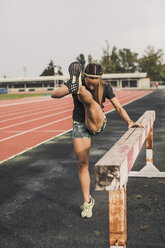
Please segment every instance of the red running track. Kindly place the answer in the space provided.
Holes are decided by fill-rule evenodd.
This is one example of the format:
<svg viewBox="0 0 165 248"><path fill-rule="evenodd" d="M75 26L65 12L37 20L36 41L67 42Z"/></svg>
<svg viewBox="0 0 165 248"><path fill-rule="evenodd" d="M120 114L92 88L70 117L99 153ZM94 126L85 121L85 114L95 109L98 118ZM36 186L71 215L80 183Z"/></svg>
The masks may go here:
<svg viewBox="0 0 165 248"><path fill-rule="evenodd" d="M17 100L0 101L0 105L0 163L6 160L26 151L31 148L39 145L72 129L72 116L73 104L71 95L60 99L53 99L49 97L26 98ZM143 91L125 90L123 91L114 91L117 97L122 105L126 104L146 95L152 92L150 91ZM106 114L114 109L110 101L106 101L104 110Z"/></svg>

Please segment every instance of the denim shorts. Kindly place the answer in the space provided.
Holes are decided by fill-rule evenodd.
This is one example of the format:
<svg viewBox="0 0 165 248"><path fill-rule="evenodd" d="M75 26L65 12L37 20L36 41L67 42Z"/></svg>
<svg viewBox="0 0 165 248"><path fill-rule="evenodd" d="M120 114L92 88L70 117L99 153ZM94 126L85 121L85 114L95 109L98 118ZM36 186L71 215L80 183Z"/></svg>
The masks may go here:
<svg viewBox="0 0 165 248"><path fill-rule="evenodd" d="M99 130L95 132L90 132L92 131L88 130L85 124L85 122L78 122L74 121L73 124L72 138L90 138L91 136L100 134L104 129L106 127L107 119L105 115L104 117L104 121L102 126Z"/></svg>

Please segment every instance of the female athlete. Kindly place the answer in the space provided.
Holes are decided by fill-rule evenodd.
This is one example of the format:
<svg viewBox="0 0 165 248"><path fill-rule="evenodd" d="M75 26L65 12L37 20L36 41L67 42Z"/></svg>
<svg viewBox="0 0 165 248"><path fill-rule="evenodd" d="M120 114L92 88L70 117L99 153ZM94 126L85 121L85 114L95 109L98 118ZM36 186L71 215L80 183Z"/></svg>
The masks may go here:
<svg viewBox="0 0 165 248"><path fill-rule="evenodd" d="M72 62L69 67L70 80L52 93L52 98L60 98L65 96L71 93L73 98L74 105L73 114L73 128L72 135L74 152L76 156L78 162L79 174L79 178L84 200L82 207L81 217L91 218L92 214L92 209L94 205L94 200L90 194L90 176L88 168L89 166L89 152L91 145L91 136L100 134L106 126L107 120L104 114L103 110L104 106L103 103L105 102L106 98L109 99L117 111L124 121L128 124L128 128L135 127L143 127L142 125L134 123L129 117L127 113L121 105L114 93L112 87L108 84L102 80L103 69L100 64L91 63L87 65L82 76L81 73L81 65L77 62Z"/></svg>

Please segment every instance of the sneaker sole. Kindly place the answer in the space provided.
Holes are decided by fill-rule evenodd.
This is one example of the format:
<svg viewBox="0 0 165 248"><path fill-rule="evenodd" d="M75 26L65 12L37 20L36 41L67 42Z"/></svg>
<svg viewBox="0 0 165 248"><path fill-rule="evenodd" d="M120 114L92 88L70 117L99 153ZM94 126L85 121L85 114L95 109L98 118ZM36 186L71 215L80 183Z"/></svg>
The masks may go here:
<svg viewBox="0 0 165 248"><path fill-rule="evenodd" d="M75 83L79 85L77 94L79 94L80 89L82 85L81 76L81 67L79 63L73 62L69 67L69 72L72 83L72 84L76 84Z"/></svg>

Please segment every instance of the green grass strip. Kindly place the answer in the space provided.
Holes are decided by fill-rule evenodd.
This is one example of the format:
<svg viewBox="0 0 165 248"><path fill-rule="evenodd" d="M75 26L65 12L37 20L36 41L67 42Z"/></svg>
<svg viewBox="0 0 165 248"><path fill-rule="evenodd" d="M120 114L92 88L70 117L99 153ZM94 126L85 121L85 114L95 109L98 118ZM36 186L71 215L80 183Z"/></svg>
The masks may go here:
<svg viewBox="0 0 165 248"><path fill-rule="evenodd" d="M0 100L7 100L18 99L28 97L32 97L47 96L51 94L45 93L18 93L16 94L0 94Z"/></svg>

